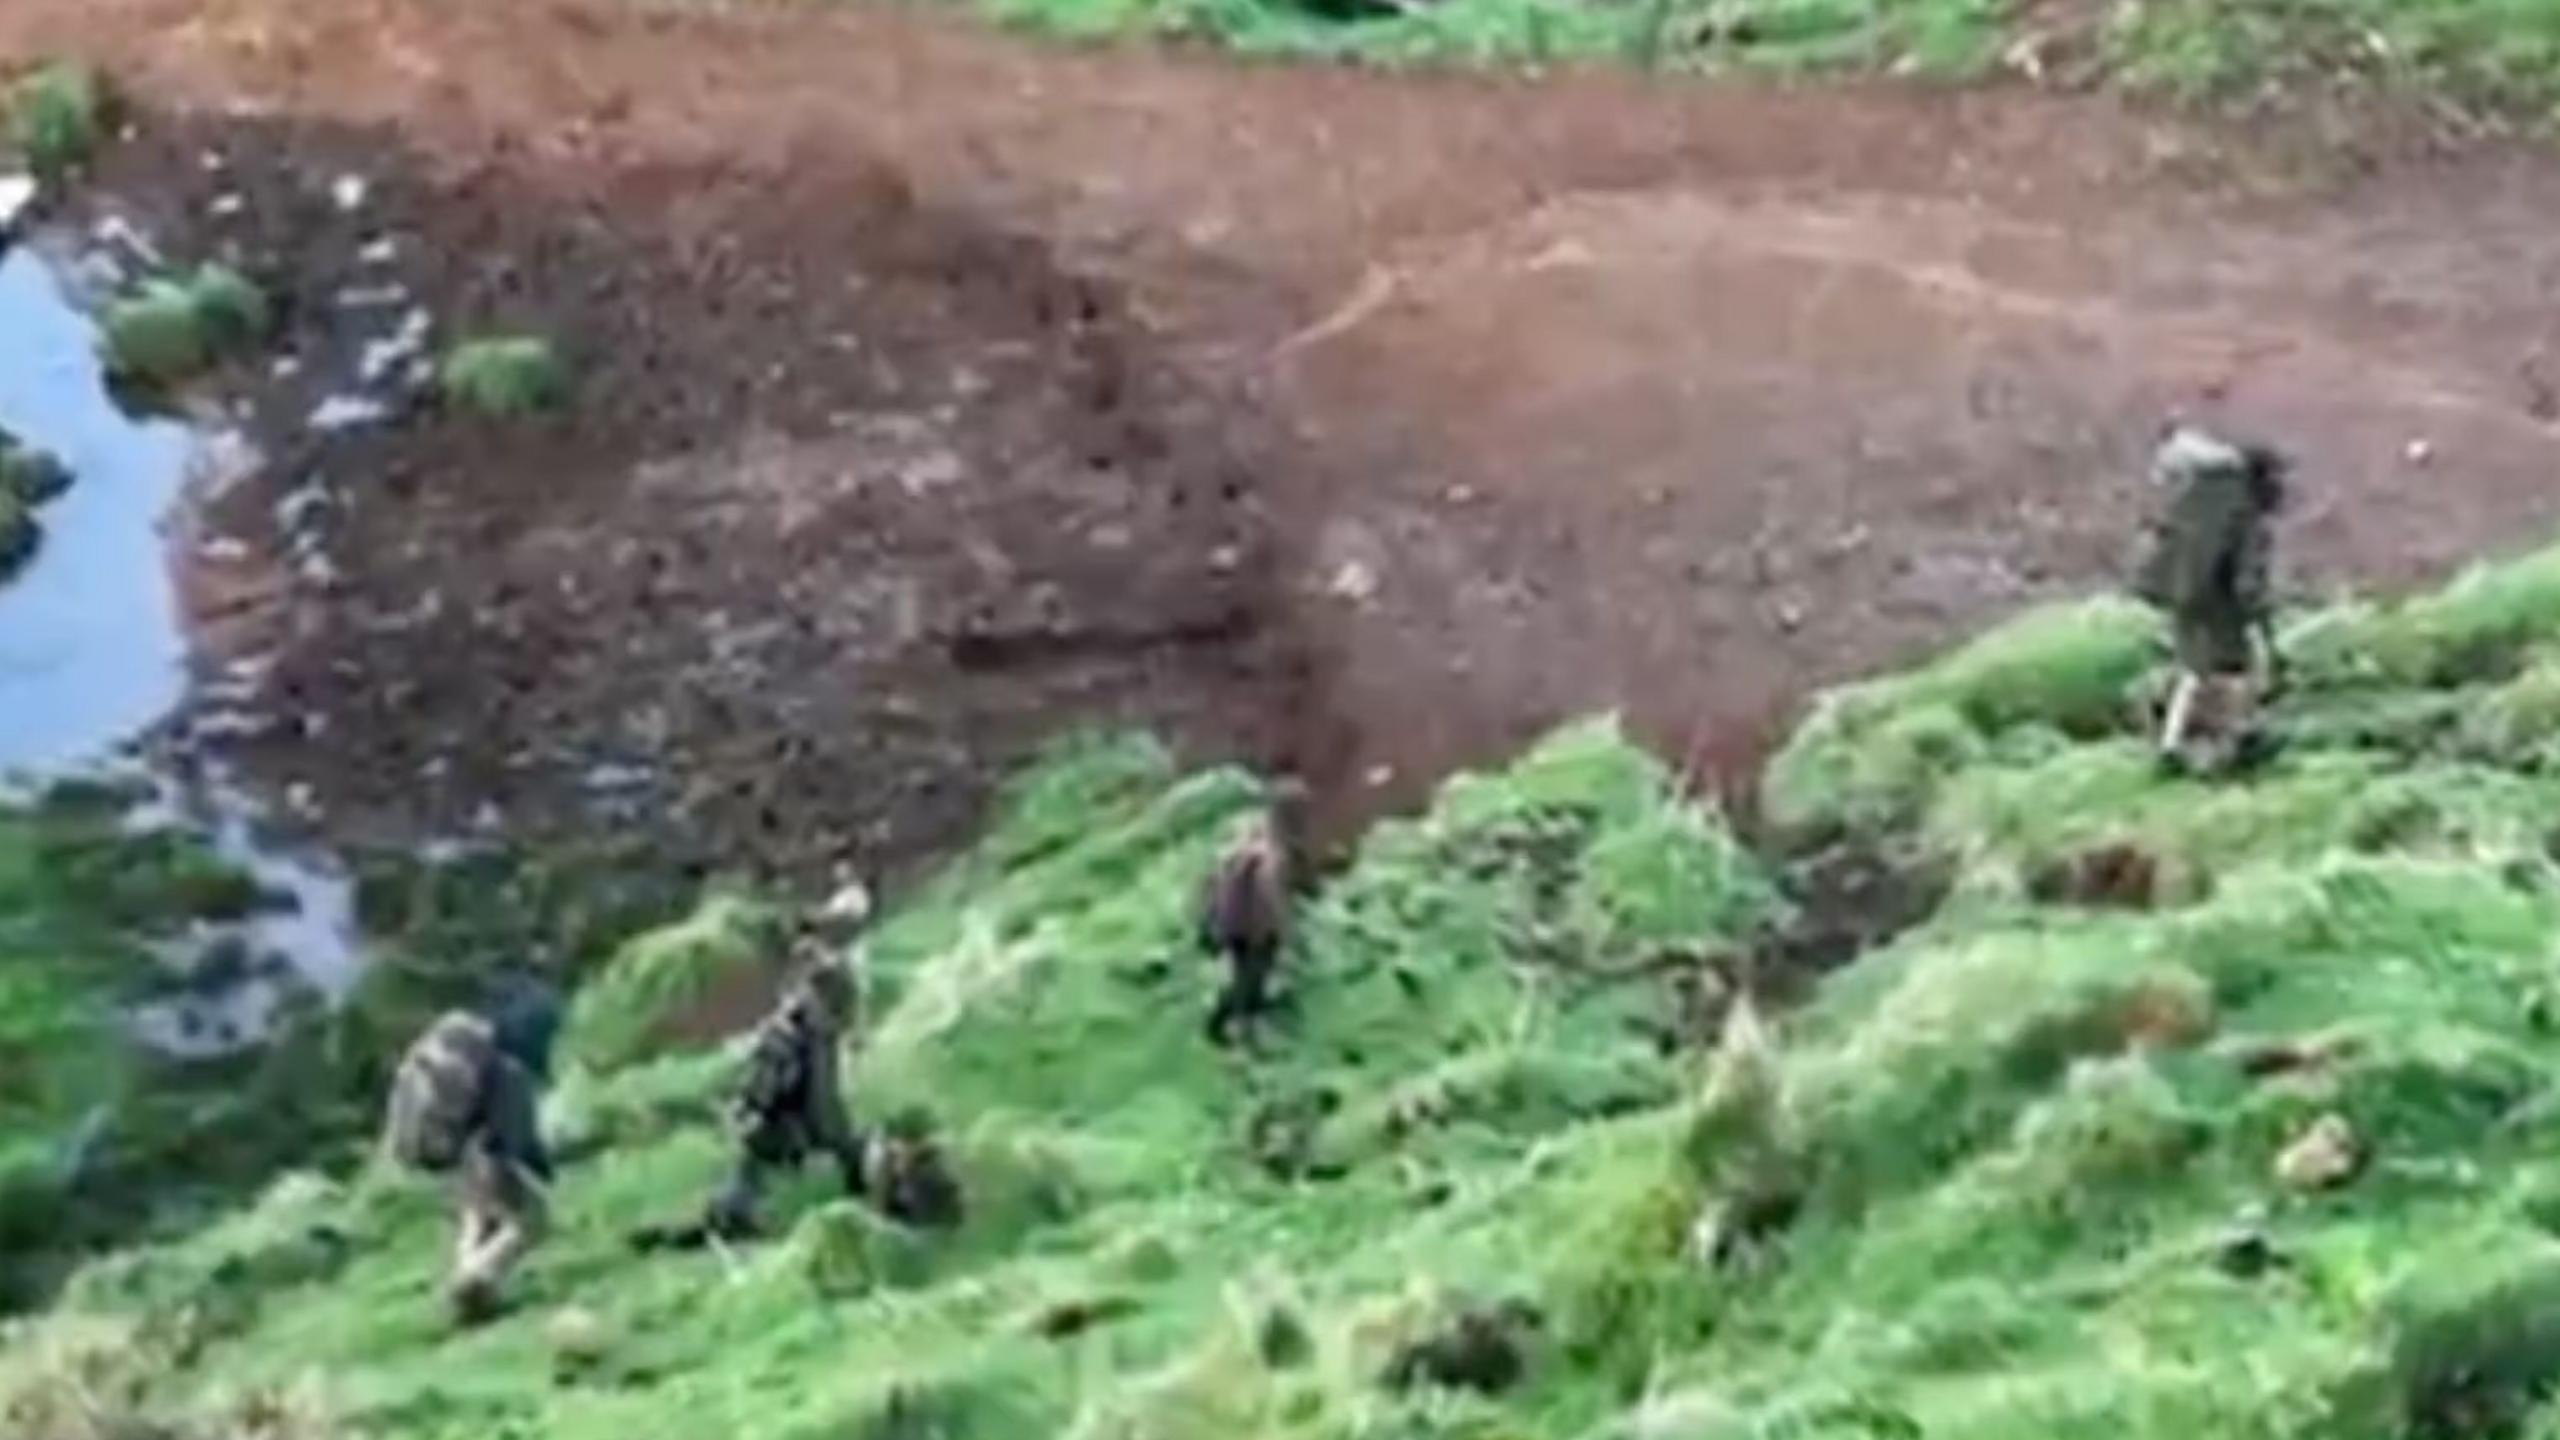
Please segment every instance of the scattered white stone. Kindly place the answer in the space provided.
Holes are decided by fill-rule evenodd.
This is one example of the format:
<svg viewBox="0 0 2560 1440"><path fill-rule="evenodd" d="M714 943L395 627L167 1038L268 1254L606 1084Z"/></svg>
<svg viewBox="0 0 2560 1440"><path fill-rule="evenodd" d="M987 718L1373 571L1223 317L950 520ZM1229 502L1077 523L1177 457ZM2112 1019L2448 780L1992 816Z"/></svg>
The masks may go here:
<svg viewBox="0 0 2560 1440"><path fill-rule="evenodd" d="M654 772L646 766L600 762L589 767L582 778L582 785L591 792L606 793L645 788L654 782Z"/></svg>
<svg viewBox="0 0 2560 1440"><path fill-rule="evenodd" d="M188 723L191 731L197 739L205 741L233 741L255 739L265 735L271 727L267 721L258 715L239 709L208 709L193 716Z"/></svg>
<svg viewBox="0 0 2560 1440"><path fill-rule="evenodd" d="M1344 563L1335 573L1328 585L1329 593L1355 603L1365 603L1377 593L1379 582L1374 570L1361 561L1351 560Z"/></svg>
<svg viewBox="0 0 2560 1440"><path fill-rule="evenodd" d="M305 555L297 568L297 573L304 582L314 588L325 589L334 587L341 580L341 572L332 560L326 554L315 551Z"/></svg>
<svg viewBox="0 0 2560 1440"><path fill-rule="evenodd" d="M396 236L385 235L368 242L357 251L356 258L360 264L375 266L390 265L398 259L400 246Z"/></svg>
<svg viewBox="0 0 2560 1440"><path fill-rule="evenodd" d="M121 215L109 215L97 221L92 230L93 239L101 246L112 249L120 248L139 260L148 269L164 268L166 263L160 251L129 221Z"/></svg>
<svg viewBox="0 0 2560 1440"><path fill-rule="evenodd" d="M367 341L360 354L358 365L359 380L366 385L378 385L391 376L395 369L411 366L423 356L432 330L432 317L424 306L414 306L404 315L399 326L391 335Z"/></svg>
<svg viewBox="0 0 2560 1440"><path fill-rule="evenodd" d="M2404 448L2404 458L2410 465L2423 467L2431 461L2434 451L2431 441L2424 437L2410 439Z"/></svg>
<svg viewBox="0 0 2560 1440"><path fill-rule="evenodd" d="M919 457L899 470L899 483L912 498L959 482L965 476L966 467L960 456L948 450L938 450Z"/></svg>
<svg viewBox="0 0 2560 1440"><path fill-rule="evenodd" d="M231 218L243 213L246 208L246 200L244 196L235 192L227 192L215 197L208 205L208 213L217 218Z"/></svg>
<svg viewBox="0 0 2560 1440"><path fill-rule="evenodd" d="M340 175L333 184L331 191L332 200L340 211L351 213L363 207L369 195L369 183L364 176L353 174Z"/></svg>
<svg viewBox="0 0 2560 1440"><path fill-rule="evenodd" d="M1396 773L1391 765L1380 764L1369 768L1364 777L1366 784L1372 788L1383 788L1392 783Z"/></svg>
<svg viewBox="0 0 2560 1440"><path fill-rule="evenodd" d="M332 395L323 399L313 410L307 421L309 428L326 434L379 423L390 417L390 406L373 397L360 395Z"/></svg>
<svg viewBox="0 0 2560 1440"><path fill-rule="evenodd" d="M334 298L335 304L342 309L387 308L405 303L411 298L405 287L395 283L368 286L350 286L341 289Z"/></svg>
<svg viewBox="0 0 2560 1440"><path fill-rule="evenodd" d="M290 379L298 375L302 368L302 361L297 355L280 355L269 366L271 378L281 380Z"/></svg>
<svg viewBox="0 0 2560 1440"><path fill-rule="evenodd" d="M1460 483L1449 486L1444 493L1445 500L1451 505L1462 506L1472 503L1477 497L1478 492L1470 485Z"/></svg>
<svg viewBox="0 0 2560 1440"><path fill-rule="evenodd" d="M1214 573L1225 574L1234 572L1241 565L1242 555L1240 547L1233 544L1221 544L1213 549L1208 556L1209 567Z"/></svg>
<svg viewBox="0 0 2560 1440"><path fill-rule="evenodd" d="M30 176L21 174L0 174L0 236L5 236L13 231L33 206L38 192L37 182Z"/></svg>
<svg viewBox="0 0 2560 1440"><path fill-rule="evenodd" d="M209 174L218 174L226 170L228 165L227 159L219 152L211 150L200 152L199 161L201 170Z"/></svg>
<svg viewBox="0 0 2560 1440"><path fill-rule="evenodd" d="M329 492L315 479L278 498L274 506L275 521L279 530L289 532L297 531L310 524L316 513L326 508L330 500Z"/></svg>
<svg viewBox="0 0 2560 1440"><path fill-rule="evenodd" d="M2275 1168L2278 1180L2290 1189L2305 1191L2328 1189L2348 1182L2362 1167L2366 1157L2360 1137L2343 1117L2333 1112L2321 1115L2280 1152Z"/></svg>
<svg viewBox="0 0 2560 1440"><path fill-rule="evenodd" d="M250 552L249 547L242 541L234 537L214 536L202 541L198 547L199 554L207 559L223 563L231 563L246 559Z"/></svg>

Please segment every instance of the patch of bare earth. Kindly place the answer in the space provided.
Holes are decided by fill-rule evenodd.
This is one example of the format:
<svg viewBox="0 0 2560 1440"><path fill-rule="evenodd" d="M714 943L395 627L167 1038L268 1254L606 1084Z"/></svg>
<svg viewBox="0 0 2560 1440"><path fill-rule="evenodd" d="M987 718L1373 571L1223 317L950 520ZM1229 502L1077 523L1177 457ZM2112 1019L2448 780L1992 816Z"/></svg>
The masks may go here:
<svg viewBox="0 0 2560 1440"><path fill-rule="evenodd" d="M953 838L992 775L1042 735L1090 718L1159 722L1201 749L1306 768L1336 822L1355 820L1570 713L1613 706L1689 767L1735 784L1807 689L1896 661L2025 602L2112 582L2137 509L2140 456L2172 410L2259 431L2301 454L2305 494L2284 539L2299 584L2414 581L2472 554L2539 542L2559 515L2560 171L2541 153L2478 146L2455 158L2269 144L2053 94L1367 76L1133 51L1051 51L908 10L751 8L677 16L639 6L482 0L17 0L0 15L0 53L73 52L109 62L169 117L120 153L104 184L197 249L233 247L292 291L301 346L345 345L332 310L377 228L414 239L393 268L443 325L550 330L580 363L581 403L550 426L504 431L441 415L291 444L215 518L279 565L260 635L283 654L260 703L291 724L245 747L271 780L310 780L333 816L407 833L466 825L489 804L509 824L645 823L715 856L799 860L845 840L894 858ZM274 504L318 480L331 577L303 578ZM328 177L352 167L381 181L362 218L328 209ZM271 434L316 397L262 381ZM222 186L251 195L241 234L207 221ZM203 170L211 146L251 181Z"/></svg>

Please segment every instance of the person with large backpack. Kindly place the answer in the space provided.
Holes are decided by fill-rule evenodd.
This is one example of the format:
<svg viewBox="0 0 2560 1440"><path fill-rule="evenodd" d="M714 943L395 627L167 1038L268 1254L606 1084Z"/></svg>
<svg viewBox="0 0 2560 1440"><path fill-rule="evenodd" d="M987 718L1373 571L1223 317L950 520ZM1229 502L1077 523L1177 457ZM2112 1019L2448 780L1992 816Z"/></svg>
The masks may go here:
<svg viewBox="0 0 2560 1440"><path fill-rule="evenodd" d="M1247 820L1204 880L1197 904L1197 931L1200 944L1227 963L1227 977L1205 1024L1210 1042L1224 1046L1249 1037L1251 1029L1271 1007L1273 979L1289 937L1293 896L1298 883L1305 788L1292 778L1276 785L1271 806Z"/></svg>
<svg viewBox="0 0 2560 1440"><path fill-rule="evenodd" d="M2155 450L2151 475L2168 500L2153 528L2151 549L2136 578L2136 593L2168 613L2179 674L2163 720L2158 746L2163 764L2182 771L2218 771L2240 760L2257 743L2255 712L2260 699L2282 681L2282 658L2276 649L2270 622L2271 524L2285 497L2286 460L2268 447L2234 443L2183 424L2170 430Z"/></svg>
<svg viewBox="0 0 2560 1440"><path fill-rule="evenodd" d="M499 1286L547 1229L547 1192L554 1172L538 1126L539 1088L547 1077L550 1045L559 1023L559 1006L547 989L526 981L486 1013L460 1008L439 1016L409 1047L392 1078L384 1132L384 1149L394 1162L414 1172L452 1177L458 1234L446 1294L458 1322L472 1325L497 1313Z"/></svg>

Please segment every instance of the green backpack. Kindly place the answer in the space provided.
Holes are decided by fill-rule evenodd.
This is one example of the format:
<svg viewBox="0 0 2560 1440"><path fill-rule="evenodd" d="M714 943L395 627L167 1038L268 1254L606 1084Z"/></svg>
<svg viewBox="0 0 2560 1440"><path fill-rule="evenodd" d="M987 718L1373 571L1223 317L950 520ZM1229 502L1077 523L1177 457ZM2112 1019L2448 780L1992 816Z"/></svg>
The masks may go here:
<svg viewBox="0 0 2560 1440"><path fill-rule="evenodd" d="M452 1011L439 1018L404 1054L391 1085L385 1128L385 1149L396 1161L411 1168L432 1173L448 1170L459 1162L472 1137L483 1122L492 1073L500 1057L495 1028L487 1018L464 1011Z"/></svg>

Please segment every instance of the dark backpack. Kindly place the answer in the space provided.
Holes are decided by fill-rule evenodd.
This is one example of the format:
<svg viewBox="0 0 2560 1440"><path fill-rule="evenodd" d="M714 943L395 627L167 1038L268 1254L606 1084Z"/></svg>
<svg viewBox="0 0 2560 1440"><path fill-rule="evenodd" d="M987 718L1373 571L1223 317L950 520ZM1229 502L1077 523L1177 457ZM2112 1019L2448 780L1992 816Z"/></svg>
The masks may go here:
<svg viewBox="0 0 2560 1440"><path fill-rule="evenodd" d="M799 1115L806 1105L811 1079L810 1044L826 1043L812 1032L817 1028L796 997L765 1022L753 1036L735 1105L738 1119L749 1127Z"/></svg>
<svg viewBox="0 0 2560 1440"><path fill-rule="evenodd" d="M384 1134L385 1149L399 1164L430 1173L446 1171L459 1163L474 1134L484 1125L493 1073L501 1055L494 1026L487 1018L461 1010L441 1016L404 1054L391 1085Z"/></svg>

